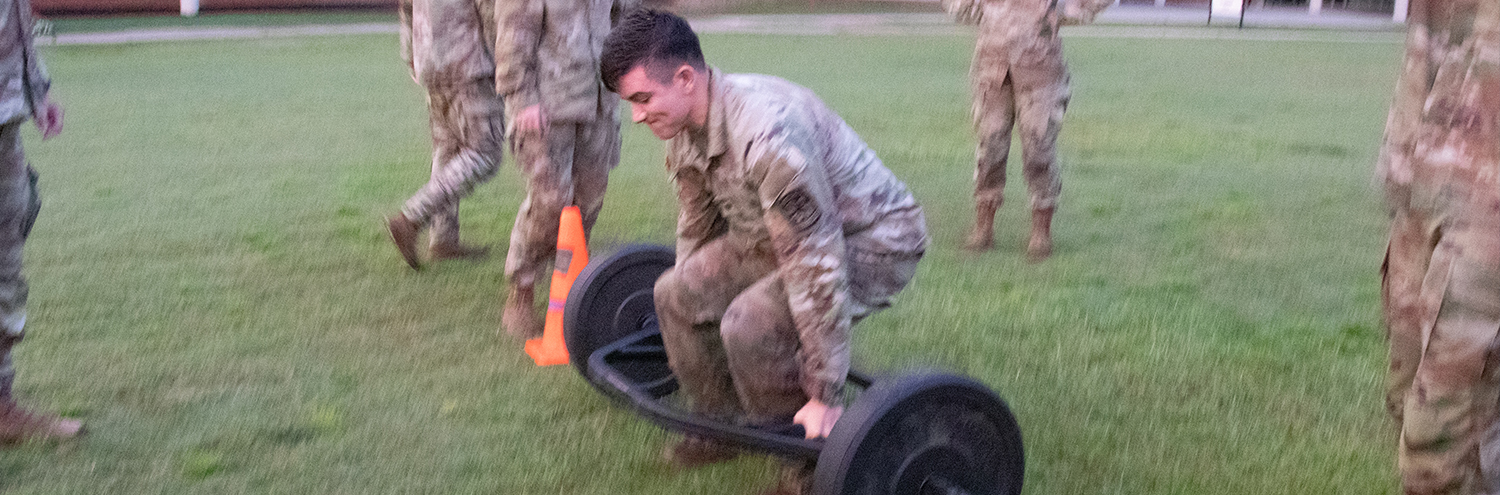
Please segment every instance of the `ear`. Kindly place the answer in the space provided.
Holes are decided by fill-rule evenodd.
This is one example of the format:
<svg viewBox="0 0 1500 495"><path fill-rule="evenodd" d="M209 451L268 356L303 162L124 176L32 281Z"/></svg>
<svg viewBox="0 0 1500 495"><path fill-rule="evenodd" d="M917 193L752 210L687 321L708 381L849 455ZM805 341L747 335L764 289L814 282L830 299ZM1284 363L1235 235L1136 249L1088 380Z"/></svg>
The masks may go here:
<svg viewBox="0 0 1500 495"><path fill-rule="evenodd" d="M693 67L687 64L684 64L679 66L673 75L673 83L679 85L685 90L689 92L693 90L698 78L698 73Z"/></svg>

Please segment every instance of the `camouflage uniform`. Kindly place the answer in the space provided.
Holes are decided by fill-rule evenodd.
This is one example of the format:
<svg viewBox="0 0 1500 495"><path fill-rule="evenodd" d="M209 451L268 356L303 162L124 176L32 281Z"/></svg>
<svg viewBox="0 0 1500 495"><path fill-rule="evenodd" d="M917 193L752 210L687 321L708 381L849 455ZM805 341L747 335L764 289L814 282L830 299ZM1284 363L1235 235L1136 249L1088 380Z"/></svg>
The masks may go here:
<svg viewBox="0 0 1500 495"><path fill-rule="evenodd" d="M50 80L34 48L31 35L31 9L27 0L8 0L0 3L0 59L0 186L0 401L9 401L15 372L11 360L11 348L23 338L28 287L22 272L22 257L25 240L36 214L38 205L33 172L29 167L23 153L20 131L27 118L43 105L50 87Z"/></svg>
<svg viewBox="0 0 1500 495"><path fill-rule="evenodd" d="M512 233L505 271L513 291L533 286L555 254L559 215L564 206L579 205L585 232L589 234L601 210L609 171L619 163L620 135L617 117L618 97L604 88L599 75L599 58L603 42L614 22L637 2L633 0L508 0L498 2L497 21L501 37L497 49L497 90L505 100L510 118L533 104L540 104L549 124L544 136L511 129L511 138L522 172L528 177L527 196L520 207Z"/></svg>
<svg viewBox="0 0 1500 495"><path fill-rule="evenodd" d="M402 0L401 25L402 55L412 70L413 78L426 89L433 146L432 172L429 182L404 204L402 214L417 225L432 224L432 245L457 246L459 241L458 212L459 200L496 173L503 153L504 109L494 90L494 55L495 31L493 0Z"/></svg>
<svg viewBox="0 0 1500 495"><path fill-rule="evenodd" d="M656 282L655 301L670 363L695 411L710 417L732 418L744 413L751 424L785 422L811 398L838 405L850 358L850 325L884 306L908 283L928 242L922 211L902 182L896 179L852 129L808 90L775 77L710 71L709 110L704 131L684 131L668 143L668 168L680 199L675 265Z"/></svg>
<svg viewBox="0 0 1500 495"><path fill-rule="evenodd" d="M1392 105L1379 164L1392 214L1390 241L1383 270L1382 291L1390 348L1387 403L1390 414L1402 424L1398 455L1405 494L1490 493L1500 489L1500 468L1493 459L1497 450L1497 403L1500 399L1500 353L1495 350L1500 331L1500 47L1500 4L1492 0L1414 0L1411 4L1405 63Z"/></svg>
<svg viewBox="0 0 1500 495"><path fill-rule="evenodd" d="M1063 56L1059 25L1088 23L1113 0L943 0L945 9L961 23L979 25L979 32L970 73L973 102L973 119L978 135L977 161L974 196L979 210L992 212L1002 204L1013 125L1019 125L1023 154L1023 174L1027 182L1030 206L1034 212L1054 209L1061 188L1060 173L1056 158L1056 143L1070 95L1069 75Z"/></svg>

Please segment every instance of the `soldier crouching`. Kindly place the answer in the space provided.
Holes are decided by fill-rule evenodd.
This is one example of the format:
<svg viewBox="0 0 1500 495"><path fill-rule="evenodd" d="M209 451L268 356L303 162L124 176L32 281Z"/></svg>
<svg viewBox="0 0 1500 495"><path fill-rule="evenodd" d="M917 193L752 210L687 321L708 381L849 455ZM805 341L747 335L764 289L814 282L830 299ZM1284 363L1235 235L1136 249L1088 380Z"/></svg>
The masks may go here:
<svg viewBox="0 0 1500 495"><path fill-rule="evenodd" d="M849 371L851 325L883 307L909 283L929 241L922 211L904 184L887 169L857 134L808 89L778 78L753 74L724 74L707 66L691 27L678 16L654 10L639 10L626 17L605 42L600 71L606 84L630 103L634 122L647 124L658 138L668 141L667 166L680 201L675 265L654 286L657 315L670 364L694 413L714 419L755 425L795 423L802 425L808 438L826 437L842 412L844 383ZM666 459L681 469L732 458L736 450L716 440L690 436L667 448ZM790 463L772 494L805 493L810 482L811 465Z"/></svg>

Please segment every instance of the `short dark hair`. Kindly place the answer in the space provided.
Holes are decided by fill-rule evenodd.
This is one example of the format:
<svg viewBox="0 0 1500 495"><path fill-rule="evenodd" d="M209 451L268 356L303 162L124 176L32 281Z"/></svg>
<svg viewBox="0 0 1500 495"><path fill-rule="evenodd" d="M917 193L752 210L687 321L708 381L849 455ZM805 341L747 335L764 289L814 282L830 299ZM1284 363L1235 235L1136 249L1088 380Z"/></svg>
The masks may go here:
<svg viewBox="0 0 1500 495"><path fill-rule="evenodd" d="M657 81L667 83L676 69L685 63L698 70L705 70L706 66L697 37L685 19L669 12L653 9L641 8L631 12L612 30L604 42L601 58L600 74L605 87L612 92L617 92L619 80L636 66L644 66L648 76Z"/></svg>

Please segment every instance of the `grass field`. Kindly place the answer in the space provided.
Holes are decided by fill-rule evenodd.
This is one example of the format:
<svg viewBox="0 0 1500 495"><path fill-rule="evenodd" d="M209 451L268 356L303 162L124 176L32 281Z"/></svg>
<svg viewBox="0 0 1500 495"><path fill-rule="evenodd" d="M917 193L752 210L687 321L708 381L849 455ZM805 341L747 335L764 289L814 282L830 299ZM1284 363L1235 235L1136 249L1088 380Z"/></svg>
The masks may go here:
<svg viewBox="0 0 1500 495"><path fill-rule="evenodd" d="M28 403L85 419L92 432L78 441L0 450L0 491L7 493L319 493L750 494L773 478L775 462L756 457L677 475L657 461L668 434L603 400L568 367L538 368L498 329L503 262L445 264L418 274L404 268L379 222L426 179L429 147L422 97L397 57L394 35L45 48L68 119L63 136L44 143L28 130L29 155L41 173L45 206L26 253L32 286L30 336L18 349L18 392ZM857 328L855 364L871 372L935 366L976 376L1008 399L1026 432L1028 494L1394 494L1394 425L1383 415L1380 394L1384 355L1377 296L1385 217L1371 171L1400 54L1399 44L1070 38L1075 93L1059 151L1066 167L1055 258L1037 266L1022 261L1026 217L1019 200L1001 211L997 251L977 257L956 250L969 219L972 147L967 92L968 37L778 37L711 35L703 39L710 61L727 70L778 74L815 89L861 133L925 205L935 242L914 283L893 307ZM675 208L663 170L661 145L642 128L627 127L623 154L592 247L599 253L624 242L670 242ZM508 158L501 173L463 204L466 238L503 250L520 197L518 174ZM1018 177L1008 194L1025 198Z"/></svg>
<svg viewBox="0 0 1500 495"><path fill-rule="evenodd" d="M119 16L64 16L47 19L53 23L53 31L58 34L125 30L130 29L163 29L219 27L248 27L269 26L351 24L356 23L398 23L397 13L394 9L353 9L317 11L295 11L211 12L192 17L184 17L171 12L157 15Z"/></svg>

